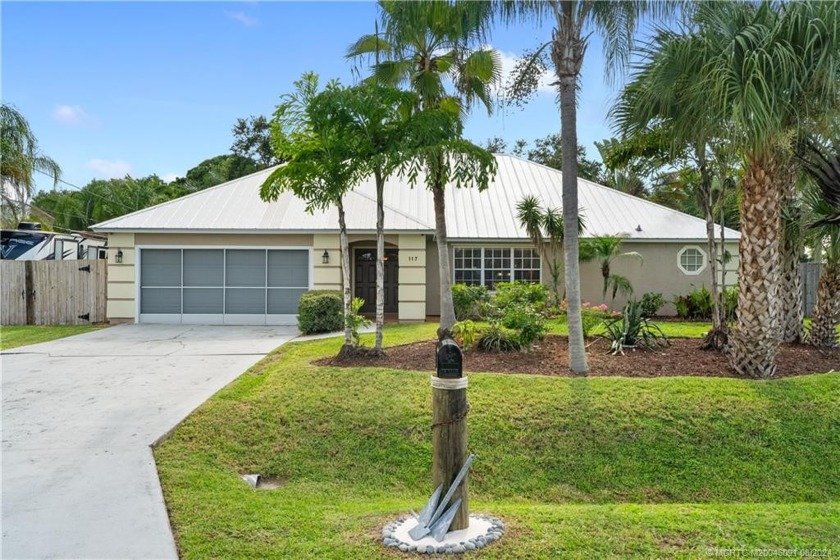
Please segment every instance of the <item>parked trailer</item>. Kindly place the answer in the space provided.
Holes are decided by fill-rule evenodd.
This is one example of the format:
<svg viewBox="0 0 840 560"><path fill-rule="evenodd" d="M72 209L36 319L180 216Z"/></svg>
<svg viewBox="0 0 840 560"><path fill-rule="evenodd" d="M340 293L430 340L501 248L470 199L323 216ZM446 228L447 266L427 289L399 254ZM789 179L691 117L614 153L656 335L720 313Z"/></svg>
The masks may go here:
<svg viewBox="0 0 840 560"><path fill-rule="evenodd" d="M21 222L16 230L0 230L0 260L61 260L106 259L106 239L99 236L79 233L62 233L42 231L39 223Z"/></svg>

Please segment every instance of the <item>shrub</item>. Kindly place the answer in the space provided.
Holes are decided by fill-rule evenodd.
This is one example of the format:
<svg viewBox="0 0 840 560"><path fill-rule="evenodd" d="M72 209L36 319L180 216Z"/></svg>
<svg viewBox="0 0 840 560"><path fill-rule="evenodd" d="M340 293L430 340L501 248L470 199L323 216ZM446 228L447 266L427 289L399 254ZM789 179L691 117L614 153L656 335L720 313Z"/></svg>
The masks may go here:
<svg viewBox="0 0 840 560"><path fill-rule="evenodd" d="M713 308L713 296L709 290L703 285L699 290L694 290L687 295L675 296L673 301L679 318L684 319L711 320Z"/></svg>
<svg viewBox="0 0 840 560"><path fill-rule="evenodd" d="M332 290L311 290L302 294L299 300L298 309L298 329L305 334L310 334L340 331L343 327L343 300L341 292Z"/></svg>
<svg viewBox="0 0 840 560"><path fill-rule="evenodd" d="M504 282L496 284L496 294L492 301L494 305L503 311L512 306L530 306L537 311L542 312L546 305L549 298L549 291L547 287L542 284L518 281L510 283Z"/></svg>
<svg viewBox="0 0 840 560"><path fill-rule="evenodd" d="M458 283L452 286L452 291L453 301L456 319L460 321L467 320L481 320L484 316L484 306L490 299L486 286L470 286Z"/></svg>
<svg viewBox="0 0 840 560"><path fill-rule="evenodd" d="M584 337L589 337L596 327L602 323L608 318L608 315L604 312L598 309L588 308L582 308L581 312L582 328Z"/></svg>
<svg viewBox="0 0 840 560"><path fill-rule="evenodd" d="M609 307L605 304L593 306L588 302L582 302L581 309L582 329L585 337L590 336L597 326L613 316L609 311ZM561 300L559 308L561 313L567 313L568 304L566 300Z"/></svg>
<svg viewBox="0 0 840 560"><path fill-rule="evenodd" d="M655 349L669 344L667 338L658 326L652 323L644 316L640 302L633 300L626 305L621 317L605 323L606 336L611 342L610 353L614 355L622 354L625 347L641 347L649 349Z"/></svg>
<svg viewBox="0 0 840 560"><path fill-rule="evenodd" d="M351 329L351 337L355 346L358 347L361 345L359 329L371 325L372 321L359 313L360 309L364 306L365 301L361 298L353 298L351 302L350 311L345 318L346 325Z"/></svg>
<svg viewBox="0 0 840 560"><path fill-rule="evenodd" d="M689 319L691 312L691 301L690 296L687 295L683 296L674 296L673 304L674 304L678 318L683 319Z"/></svg>
<svg viewBox="0 0 840 560"><path fill-rule="evenodd" d="M714 304L712 294L704 285L700 290L693 290L689 295L691 301L693 314L695 318L707 320L711 319Z"/></svg>
<svg viewBox="0 0 840 560"><path fill-rule="evenodd" d="M453 335L456 341L465 350L467 350L475 344L478 329L475 323L471 320L457 321L453 326Z"/></svg>
<svg viewBox="0 0 840 560"><path fill-rule="evenodd" d="M652 317L656 315L660 309L665 303L662 293L654 292L648 292L643 294L640 303L644 317Z"/></svg>
<svg viewBox="0 0 840 560"><path fill-rule="evenodd" d="M521 347L516 333L496 322L492 322L487 328L482 331L477 341L477 346L480 350L496 352L507 352L519 350Z"/></svg>
<svg viewBox="0 0 840 560"><path fill-rule="evenodd" d="M502 326L513 331L521 348L530 351L536 341L543 339L548 331L545 321L544 316L529 306L511 306L506 309L501 321Z"/></svg>

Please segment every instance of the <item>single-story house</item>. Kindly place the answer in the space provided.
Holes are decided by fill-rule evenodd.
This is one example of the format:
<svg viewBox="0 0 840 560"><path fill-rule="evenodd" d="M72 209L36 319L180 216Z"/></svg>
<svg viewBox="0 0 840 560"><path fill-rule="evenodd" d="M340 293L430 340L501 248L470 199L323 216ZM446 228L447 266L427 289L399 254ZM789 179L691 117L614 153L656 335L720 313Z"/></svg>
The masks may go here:
<svg viewBox="0 0 840 560"><path fill-rule="evenodd" d="M218 186L98 224L92 229L108 234L108 318L114 322L224 324L294 324L299 295L308 289L339 289L341 284L337 210L307 213L304 202L287 192L273 203L260 200L259 189L271 168ZM449 188L446 193L447 223L453 281L493 287L496 282L522 279L550 283L548 267L516 220L516 203L527 195L536 195L546 207L561 208L561 171L508 155L498 155L498 172L487 190ZM578 200L587 225L583 237L611 234L625 235L622 251L637 251L644 259L615 258L611 270L630 279L637 296L649 291L662 292L666 299L709 283L704 221L674 210L580 178ZM439 276L432 195L420 182L412 189L404 178L393 176L385 187L386 276L385 311L403 321L421 321L439 314ZM345 199L350 244L353 293L364 298L370 311L375 301L375 191L372 179L360 183ZM582 263L581 278L583 300L596 304L602 301L602 279L599 263ZM738 232L726 229L727 251L737 256ZM734 283L737 257L728 263L727 283ZM621 296L611 303L617 308L625 303Z"/></svg>

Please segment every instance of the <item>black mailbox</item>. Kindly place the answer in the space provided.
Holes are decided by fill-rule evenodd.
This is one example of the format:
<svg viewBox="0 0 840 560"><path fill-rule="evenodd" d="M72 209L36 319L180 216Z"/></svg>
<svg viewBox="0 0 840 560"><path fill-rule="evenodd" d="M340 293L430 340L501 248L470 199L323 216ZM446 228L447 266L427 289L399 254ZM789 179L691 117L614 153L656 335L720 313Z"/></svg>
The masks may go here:
<svg viewBox="0 0 840 560"><path fill-rule="evenodd" d="M438 343L436 351L436 365L437 377L454 379L463 377L463 352L456 342L451 338L445 338Z"/></svg>

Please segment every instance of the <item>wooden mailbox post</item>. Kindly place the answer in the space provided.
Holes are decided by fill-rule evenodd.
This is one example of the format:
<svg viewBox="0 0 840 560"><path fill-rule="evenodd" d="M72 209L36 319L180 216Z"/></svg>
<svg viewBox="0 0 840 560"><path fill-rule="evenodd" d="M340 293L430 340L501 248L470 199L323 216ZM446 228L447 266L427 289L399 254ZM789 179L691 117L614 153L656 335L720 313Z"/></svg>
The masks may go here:
<svg viewBox="0 0 840 560"><path fill-rule="evenodd" d="M467 458L467 437L466 418L469 407L466 394L467 378L463 376L463 354L459 346L450 337L439 342L436 353L436 376L431 378L432 392L433 489L443 484L443 488L449 488L464 465ZM468 480L466 476L451 498L453 503L460 498L461 505L452 522L450 531L465 529L469 526Z"/></svg>

